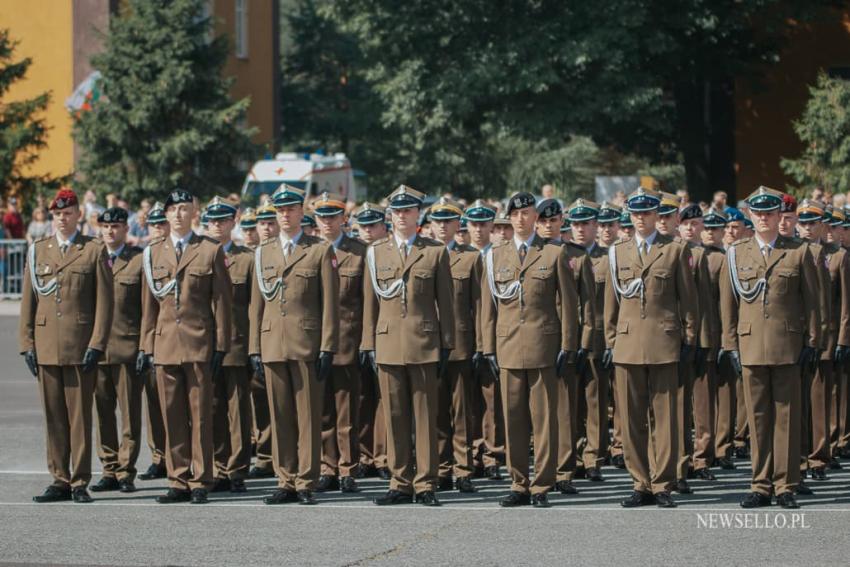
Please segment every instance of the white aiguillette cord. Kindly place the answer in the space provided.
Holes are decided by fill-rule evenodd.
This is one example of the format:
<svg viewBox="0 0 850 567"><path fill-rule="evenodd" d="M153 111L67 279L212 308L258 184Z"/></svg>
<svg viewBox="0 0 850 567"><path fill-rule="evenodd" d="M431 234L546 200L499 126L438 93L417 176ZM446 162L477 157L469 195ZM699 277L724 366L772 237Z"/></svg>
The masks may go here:
<svg viewBox="0 0 850 567"><path fill-rule="evenodd" d="M615 290L618 303L621 296L630 299L639 295L643 303L644 298L644 282L642 278L636 278L630 281L623 288L619 283L616 258L616 243L610 247L608 252L610 277Z"/></svg>
<svg viewBox="0 0 850 567"><path fill-rule="evenodd" d="M278 293L282 285L283 281L282 277L277 277L273 282L270 288L265 285L262 274L262 246L258 246L254 252L255 272L259 290L266 301L272 301Z"/></svg>
<svg viewBox="0 0 850 567"><path fill-rule="evenodd" d="M494 302L498 299L505 300L511 300L519 296L521 304L523 302L523 290L521 282L517 280L512 281L509 285L506 286L505 291L499 292L495 284L493 258L493 248L491 247L487 252L485 256L488 283Z"/></svg>
<svg viewBox="0 0 850 567"><path fill-rule="evenodd" d="M169 281L159 289L156 289L152 272L151 257L151 246L149 246L144 249L143 256L143 266L147 284L151 292L157 299L161 299L171 292L173 289L176 300L179 295L179 290L176 278Z"/></svg>
<svg viewBox="0 0 850 567"><path fill-rule="evenodd" d="M406 286L403 278L395 279L386 289L382 289L378 284L376 273L374 246L370 246L367 250L366 258L372 285L376 295L384 299L393 299L401 294L403 302L406 302Z"/></svg>
<svg viewBox="0 0 850 567"><path fill-rule="evenodd" d="M45 296L53 294L57 287L57 282L55 277L48 281L43 286L39 285L36 273L36 265L35 244L30 245L28 262L29 262L31 284L34 290L39 294Z"/></svg>
<svg viewBox="0 0 850 567"><path fill-rule="evenodd" d="M756 281L752 289L745 289L738 276L736 264L736 248L733 244L727 251L729 271L731 281L733 288L738 296L748 303L752 303L760 294L766 300L766 293L764 293L767 285L766 277L762 277Z"/></svg>

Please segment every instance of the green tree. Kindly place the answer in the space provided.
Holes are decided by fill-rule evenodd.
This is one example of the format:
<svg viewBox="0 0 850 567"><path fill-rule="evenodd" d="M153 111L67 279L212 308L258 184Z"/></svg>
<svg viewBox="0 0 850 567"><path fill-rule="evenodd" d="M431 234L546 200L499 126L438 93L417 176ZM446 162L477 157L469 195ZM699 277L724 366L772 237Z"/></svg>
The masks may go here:
<svg viewBox="0 0 850 567"><path fill-rule="evenodd" d="M79 166L80 184L101 193L116 191L133 202L144 196L161 197L174 187L182 187L201 197L233 191L242 181L244 162L254 154L250 138L254 132L241 126L250 102L247 98L232 102L229 95L230 80L221 77L229 46L224 36L212 37L211 20L203 16L204 0L127 0L120 15L112 19L103 52L92 59L93 66L102 73L103 98L89 111L81 113L75 125L74 134L83 151Z"/></svg>
<svg viewBox="0 0 850 567"><path fill-rule="evenodd" d="M804 146L801 155L795 159L783 159L781 163L784 171L802 185L822 187L833 192L844 191L850 186L850 81L830 78L822 73L818 78L816 85L810 87L810 98L800 119L794 123L794 129Z"/></svg>
<svg viewBox="0 0 850 567"><path fill-rule="evenodd" d="M15 82L24 78L32 62L31 57L15 61L14 54L17 43L13 41L8 29L1 29L0 34L0 113L0 194L4 195L15 194L30 197L36 190L56 186L66 178L56 178L49 175L38 175L30 173L30 167L38 161L38 152L46 147L47 126L43 114L50 102L50 94L46 92L29 99L10 101L6 100L11 87Z"/></svg>

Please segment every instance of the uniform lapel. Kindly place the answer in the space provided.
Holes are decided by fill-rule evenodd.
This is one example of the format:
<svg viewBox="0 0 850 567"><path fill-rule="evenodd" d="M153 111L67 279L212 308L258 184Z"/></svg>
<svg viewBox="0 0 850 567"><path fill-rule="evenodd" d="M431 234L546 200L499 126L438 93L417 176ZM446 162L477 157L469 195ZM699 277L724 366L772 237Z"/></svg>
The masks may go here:
<svg viewBox="0 0 850 567"><path fill-rule="evenodd" d="M450 256L450 266L452 267L456 264L462 259L462 255L456 243L449 252Z"/></svg>
<svg viewBox="0 0 850 567"><path fill-rule="evenodd" d="M343 236L337 249L335 249L335 253L337 260L337 268L341 267L348 261L351 256L349 249L348 237Z"/></svg>
<svg viewBox="0 0 850 567"><path fill-rule="evenodd" d="M113 263L112 268L113 275L115 275L124 269L128 265L129 261L129 251L126 245L121 253L116 257Z"/></svg>
<svg viewBox="0 0 850 567"><path fill-rule="evenodd" d="M306 255L306 247L304 244L304 236L303 233L298 242L294 247L290 255L286 260L285 272L289 270ZM278 238L278 245L280 242Z"/></svg>
<svg viewBox="0 0 850 567"><path fill-rule="evenodd" d="M405 273L422 257L425 246L425 243L418 234L415 238L403 267L403 273Z"/></svg>
<svg viewBox="0 0 850 567"><path fill-rule="evenodd" d="M784 237L779 236L772 251L770 252L770 256L767 262L766 271L769 272L786 254L786 242Z"/></svg>
<svg viewBox="0 0 850 567"><path fill-rule="evenodd" d="M520 273L524 273L530 267L542 256L542 249L544 245L544 241L539 236L535 235L530 246L525 259L521 266ZM518 253L517 255L517 262L518 260Z"/></svg>
<svg viewBox="0 0 850 567"><path fill-rule="evenodd" d="M198 249L202 238L193 232L177 266L177 271L178 273L184 269L198 253Z"/></svg>
<svg viewBox="0 0 850 567"><path fill-rule="evenodd" d="M668 243L660 234L656 236L654 243L650 247L648 254L643 263L642 271L646 272L664 253L664 251Z"/></svg>
<svg viewBox="0 0 850 567"><path fill-rule="evenodd" d="M55 240L55 245L57 249L56 254L59 258L57 265L57 270L62 269L72 263L80 254L83 247L82 236L78 233L75 238L73 243L70 243L63 257L59 248L58 240Z"/></svg>

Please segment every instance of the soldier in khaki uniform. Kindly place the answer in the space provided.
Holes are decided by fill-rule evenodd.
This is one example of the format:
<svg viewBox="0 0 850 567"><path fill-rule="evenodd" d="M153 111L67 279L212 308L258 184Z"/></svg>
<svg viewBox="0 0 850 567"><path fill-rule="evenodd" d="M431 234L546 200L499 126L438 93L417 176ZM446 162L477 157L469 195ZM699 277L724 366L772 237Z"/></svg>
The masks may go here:
<svg viewBox="0 0 850 567"><path fill-rule="evenodd" d="M742 370L745 399L750 426L753 470L752 490L740 504L746 508L769 505L773 492L782 508L797 508L794 492L800 477L800 367L814 365L820 340L820 305L817 272L808 243L781 236L778 231L782 193L760 186L747 200L756 222L756 235L733 244L728 250L723 268L730 277L721 277L721 312L724 351L737 369Z"/></svg>
<svg viewBox="0 0 850 567"><path fill-rule="evenodd" d="M506 444L507 464L512 480L511 492L499 502L502 507L511 507L532 504L536 507L549 507L547 493L555 483L558 454L558 382L567 376L567 366L573 360L578 347L578 295L567 252L563 246L545 243L534 231L537 214L534 197L525 192L512 195L507 208L514 231L513 238L492 248L485 257L481 319L484 356L499 374L506 425ZM534 481L528 477L530 435L534 436Z"/></svg>
<svg viewBox="0 0 850 567"><path fill-rule="evenodd" d="M272 433L268 394L265 379L255 372L251 380L251 394L254 420L256 457L255 463L249 472L249 478L257 479L262 478L274 478L275 472L272 457ZM255 213L256 227L259 243L278 237L280 230L275 209L271 202L260 204Z"/></svg>
<svg viewBox="0 0 850 567"><path fill-rule="evenodd" d="M339 343L339 283L337 275L337 262L332 245L317 237L304 234L302 227L304 192L284 183L272 197L281 231L279 237L264 241L256 251L256 271L251 295L249 352L255 372L265 377L271 415L273 460L279 488L263 500L270 505L298 502L309 506L316 503L313 493L320 474L323 382L330 378L335 353Z"/></svg>
<svg viewBox="0 0 850 567"><path fill-rule="evenodd" d="M509 241L513 238L514 230L509 219L503 211L495 218L492 239L492 243L494 246L503 242Z"/></svg>
<svg viewBox="0 0 850 567"><path fill-rule="evenodd" d="M246 208L239 217L239 225L243 239L243 246L252 251L258 247L261 241L257 229L256 210L252 208Z"/></svg>
<svg viewBox="0 0 850 567"><path fill-rule="evenodd" d="M609 249L610 275L606 284L605 310L606 350L603 360L606 366L614 363L624 439L623 443L626 466L634 480L634 493L620 504L626 508L654 504L660 507L672 507L676 505L670 493L676 483L678 444L677 412L678 366L680 359L688 360L698 339L697 297L692 270L693 260L688 246L658 233L655 226L661 196L654 190L639 188L626 201L635 229L635 237L619 242Z"/></svg>
<svg viewBox="0 0 850 567"><path fill-rule="evenodd" d="M476 474L492 480L501 480L500 466L504 461L504 420L498 380L491 367L483 359L479 349L484 345L477 345L478 351L473 359L473 375L475 383L473 409L473 456L475 460ZM471 244L483 258L495 243L490 239L495 227L496 211L480 199L472 203L464 212L470 236ZM476 331L480 336L480 317L476 324Z"/></svg>
<svg viewBox="0 0 850 567"><path fill-rule="evenodd" d="M368 359L375 360L387 427L389 468L392 473L389 492L374 501L379 505L409 503L414 500L426 506L440 505L435 494L439 464L437 445L438 377L445 368L455 341L450 265L448 253L443 245L417 235L416 225L424 194L401 184L389 197L393 226L393 236L372 243L367 254L368 277L364 287L364 323L361 347ZM415 468L411 426L411 415L415 426Z"/></svg>
<svg viewBox="0 0 850 567"><path fill-rule="evenodd" d="M222 247L212 239L196 235L190 227L195 210L192 196L187 191L178 189L171 192L165 202L166 214L172 231L167 238L151 242L143 257L147 293L143 293L143 315L141 333L141 349L155 366L158 392L166 431L166 460L170 488L156 500L164 504L190 501L197 504L207 503L207 491L213 485L213 441L212 412L214 381L220 372L223 359L230 347L231 325L231 284Z"/></svg>
<svg viewBox="0 0 850 567"><path fill-rule="evenodd" d="M457 243L455 239L463 213L461 206L443 196L439 201L432 205L429 215L433 237L445 245L448 251L452 280L455 336L455 344L443 373L438 378L437 438L439 459L439 490L450 490L454 487L461 493L472 493L476 490L471 479L474 473L472 447L474 387L472 357L481 350L480 337L477 331L478 313L480 309L481 254L469 245ZM453 485L452 474L456 478Z"/></svg>
<svg viewBox="0 0 850 567"><path fill-rule="evenodd" d="M343 233L345 206L344 196L324 192L314 204L319 236L332 245L337 260L339 280L339 346L335 355L330 379L324 382L324 398L322 424L322 468L317 487L318 491L339 490L346 493L358 492L355 478L360 460L358 435L359 429L358 405L360 401L361 369L359 357L359 348L362 335L364 266L366 247L361 241L349 237Z"/></svg>
<svg viewBox="0 0 850 567"><path fill-rule="evenodd" d="M93 492L117 490L127 493L135 491L136 462L141 446L142 393L144 385L143 374L136 371L137 362L145 357L139 355L139 336L141 320L142 264L141 249L126 244L128 212L123 208L113 207L102 212L97 219L108 256L107 261L113 275L114 302L112 324L106 351L98 366L95 388L95 403L98 419L98 454L103 467L103 475L98 483L91 486ZM121 414L120 438L116 422L116 410L119 406Z"/></svg>
<svg viewBox="0 0 850 567"><path fill-rule="evenodd" d="M370 364L361 365L361 384L358 408L359 430L359 448L360 460L359 475L363 477L379 476L383 480L391 480L391 474L387 465L387 445L386 425L377 377ZM360 239L367 245L387 237L387 228L384 208L366 201L352 213L358 227Z"/></svg>
<svg viewBox="0 0 850 567"><path fill-rule="evenodd" d="M565 369L563 379L558 381L558 457L555 488L563 494L578 494L572 482L575 477L585 477L585 470L583 466L577 467L578 456L576 449L579 439L579 375L584 373L587 357L592 348L593 335L595 284L593 280L592 267L586 251L582 246L562 240L564 221L561 204L556 199L546 199L537 204L536 232L545 242L564 246L578 293L580 344L576 354L576 360L569 362Z"/></svg>
<svg viewBox="0 0 850 567"><path fill-rule="evenodd" d="M229 491L237 493L246 492L245 479L249 472L251 457L251 441L252 425L250 387L252 371L248 361L247 345L249 330L248 312L254 273L254 254L248 248L235 244L231 239L237 210L236 205L216 196L207 206L206 215L208 223L206 234L220 243L225 254L225 261L232 285L231 340L230 348L223 360L221 374L215 381L213 399L213 432L215 479L211 492Z"/></svg>
<svg viewBox="0 0 850 567"><path fill-rule="evenodd" d="M850 457L850 451L847 444L850 439L849 429L850 423L850 407L848 393L848 363L850 363L850 354L844 353L844 358L841 362L836 355L831 393L829 438L830 444L830 459L829 468L841 468L838 458L845 458ZM842 210L837 210L833 212L836 222L829 223L828 240L842 248L846 253L850 238L850 205L846 205ZM839 225L838 220L842 220Z"/></svg>
<svg viewBox="0 0 850 567"><path fill-rule="evenodd" d="M149 366L147 357L140 356L137 360L136 372L143 377L146 405L148 446L151 452L151 464L145 472L138 475L140 480L151 480L167 477L165 450L165 429L156 382L156 373ZM147 222L150 241L166 238L171 233L165 214L165 208L163 202L156 202L148 213Z"/></svg>
<svg viewBox="0 0 850 567"><path fill-rule="evenodd" d="M20 351L33 375L38 377L39 388L45 414L48 468L54 480L42 494L32 499L38 503L71 500L80 503L92 502L86 489L91 477L91 441L92 409L98 359L106 349L111 325L113 298L113 283L105 248L100 241L81 235L76 228L80 214L76 195L70 189L60 189L50 204L56 235L40 239L30 247L25 270L19 328Z"/></svg>
<svg viewBox="0 0 850 567"><path fill-rule="evenodd" d="M622 213L621 208L605 200L599 207L599 214L597 220L599 226L598 235L598 243L601 247L606 249L618 240L620 227L619 223Z"/></svg>
<svg viewBox="0 0 850 567"><path fill-rule="evenodd" d="M581 456L588 480L597 482L603 480L601 468L605 461L609 443L608 418L608 407L610 372L601 367L601 357L605 347L604 338L604 293L608 270L608 250L597 243L600 207L597 203L579 198L568 207L568 219L571 225L574 243L585 250L590 263L590 273L593 283L592 294L587 301L593 302L592 319L592 334L587 363L579 371L579 395L583 400L586 418L584 429L586 442ZM615 218L619 219L619 214L615 212Z"/></svg>

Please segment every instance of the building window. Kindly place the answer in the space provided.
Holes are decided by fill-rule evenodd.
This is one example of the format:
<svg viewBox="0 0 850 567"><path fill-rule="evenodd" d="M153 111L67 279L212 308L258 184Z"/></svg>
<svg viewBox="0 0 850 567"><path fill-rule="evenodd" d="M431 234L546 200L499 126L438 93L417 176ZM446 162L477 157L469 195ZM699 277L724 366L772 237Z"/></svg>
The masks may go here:
<svg viewBox="0 0 850 567"><path fill-rule="evenodd" d="M244 59L248 57L249 22L248 15L248 0L235 0L235 57Z"/></svg>

